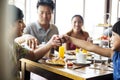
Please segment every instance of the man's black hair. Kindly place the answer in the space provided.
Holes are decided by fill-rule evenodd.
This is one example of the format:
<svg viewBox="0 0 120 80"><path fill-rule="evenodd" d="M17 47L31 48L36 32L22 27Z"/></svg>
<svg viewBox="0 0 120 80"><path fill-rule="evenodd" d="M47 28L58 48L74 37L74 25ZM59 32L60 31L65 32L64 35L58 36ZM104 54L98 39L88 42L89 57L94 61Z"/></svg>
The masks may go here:
<svg viewBox="0 0 120 80"><path fill-rule="evenodd" d="M51 0L38 0L37 4L37 8L41 5L45 5L49 6L52 10L52 12L55 6L54 2Z"/></svg>
<svg viewBox="0 0 120 80"><path fill-rule="evenodd" d="M112 31L118 34L119 36L120 34L120 21L119 21L113 25Z"/></svg>

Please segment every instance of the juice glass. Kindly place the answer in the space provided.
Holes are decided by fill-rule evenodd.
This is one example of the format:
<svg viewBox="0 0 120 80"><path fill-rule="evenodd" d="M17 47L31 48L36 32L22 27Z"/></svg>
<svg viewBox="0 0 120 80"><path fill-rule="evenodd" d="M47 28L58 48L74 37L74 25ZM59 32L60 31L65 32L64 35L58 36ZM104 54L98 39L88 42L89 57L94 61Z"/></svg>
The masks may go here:
<svg viewBox="0 0 120 80"><path fill-rule="evenodd" d="M60 58L64 58L65 48L64 46L60 46L59 49L59 56Z"/></svg>

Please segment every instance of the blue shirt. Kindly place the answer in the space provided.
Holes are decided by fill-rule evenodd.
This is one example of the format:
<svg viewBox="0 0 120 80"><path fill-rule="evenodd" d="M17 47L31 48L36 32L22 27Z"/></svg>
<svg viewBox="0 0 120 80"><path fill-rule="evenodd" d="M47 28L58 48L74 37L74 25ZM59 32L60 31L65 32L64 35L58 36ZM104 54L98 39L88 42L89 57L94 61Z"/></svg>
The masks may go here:
<svg viewBox="0 0 120 80"><path fill-rule="evenodd" d="M115 51L112 59L113 61L114 72L113 73L114 80L120 80L120 52L116 51Z"/></svg>

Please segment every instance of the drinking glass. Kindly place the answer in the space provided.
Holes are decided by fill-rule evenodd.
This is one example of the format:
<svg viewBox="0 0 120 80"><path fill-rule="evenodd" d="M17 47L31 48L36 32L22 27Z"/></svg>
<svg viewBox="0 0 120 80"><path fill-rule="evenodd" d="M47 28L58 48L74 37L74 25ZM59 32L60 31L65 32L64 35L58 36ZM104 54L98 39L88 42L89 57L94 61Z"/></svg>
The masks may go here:
<svg viewBox="0 0 120 80"><path fill-rule="evenodd" d="M64 58L65 51L65 47L64 46L60 46L59 49L59 56L60 58Z"/></svg>

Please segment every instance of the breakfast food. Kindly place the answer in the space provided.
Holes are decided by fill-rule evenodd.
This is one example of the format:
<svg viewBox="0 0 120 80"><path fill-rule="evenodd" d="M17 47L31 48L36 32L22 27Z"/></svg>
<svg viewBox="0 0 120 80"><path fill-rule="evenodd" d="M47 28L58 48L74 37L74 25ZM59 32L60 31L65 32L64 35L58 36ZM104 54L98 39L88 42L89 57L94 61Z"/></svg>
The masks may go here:
<svg viewBox="0 0 120 80"><path fill-rule="evenodd" d="M51 58L53 59L46 60L46 63L57 65L65 65L65 62L63 58Z"/></svg>

